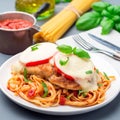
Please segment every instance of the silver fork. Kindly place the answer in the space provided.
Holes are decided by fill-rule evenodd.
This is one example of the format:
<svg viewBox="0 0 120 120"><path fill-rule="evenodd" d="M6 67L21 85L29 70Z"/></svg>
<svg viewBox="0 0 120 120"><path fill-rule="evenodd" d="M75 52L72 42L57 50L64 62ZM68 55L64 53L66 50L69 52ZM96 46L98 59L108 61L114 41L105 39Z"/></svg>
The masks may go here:
<svg viewBox="0 0 120 120"><path fill-rule="evenodd" d="M72 37L74 41L78 44L83 48L86 50L97 53L102 53L117 60L120 60L120 55L116 53L114 53L104 50L97 48L92 45L88 42L83 39L78 33L77 35L75 35Z"/></svg>

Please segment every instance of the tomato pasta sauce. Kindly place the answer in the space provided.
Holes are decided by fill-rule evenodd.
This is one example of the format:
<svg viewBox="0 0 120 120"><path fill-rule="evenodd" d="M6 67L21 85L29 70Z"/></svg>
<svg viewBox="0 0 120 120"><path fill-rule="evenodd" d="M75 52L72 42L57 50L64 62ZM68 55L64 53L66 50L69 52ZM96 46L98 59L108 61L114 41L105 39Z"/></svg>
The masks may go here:
<svg viewBox="0 0 120 120"><path fill-rule="evenodd" d="M0 28L11 29L12 29L19 30L17 29L27 28L32 26L32 23L30 21L22 19L7 19L5 20L1 20L0 23Z"/></svg>

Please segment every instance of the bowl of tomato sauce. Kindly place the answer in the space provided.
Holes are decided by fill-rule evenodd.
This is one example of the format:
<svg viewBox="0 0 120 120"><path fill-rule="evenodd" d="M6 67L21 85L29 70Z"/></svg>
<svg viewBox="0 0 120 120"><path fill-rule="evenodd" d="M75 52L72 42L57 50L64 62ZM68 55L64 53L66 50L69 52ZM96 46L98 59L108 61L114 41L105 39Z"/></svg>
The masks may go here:
<svg viewBox="0 0 120 120"><path fill-rule="evenodd" d="M12 55L16 54L22 51L28 47L29 46L33 44L33 34L34 34L39 31L32 26L35 26L36 22L36 18L34 16L24 12L12 11L8 11L10 12L5 12L0 14L0 52L3 53L7 54Z"/></svg>

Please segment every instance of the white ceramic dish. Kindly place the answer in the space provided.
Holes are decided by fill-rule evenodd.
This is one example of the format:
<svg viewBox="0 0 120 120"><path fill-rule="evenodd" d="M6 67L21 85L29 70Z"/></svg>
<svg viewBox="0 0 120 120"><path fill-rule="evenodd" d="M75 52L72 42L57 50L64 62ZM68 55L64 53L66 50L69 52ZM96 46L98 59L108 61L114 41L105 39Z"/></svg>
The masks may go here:
<svg viewBox="0 0 120 120"><path fill-rule="evenodd" d="M3 93L9 98L13 101L21 106L33 111L46 114L57 115L71 115L80 114L95 110L104 106L111 102L111 101L115 99L115 98L119 93L120 87L119 82L120 84L120 77L118 73L116 72L112 66L97 54L91 54L91 58L95 65L100 71L105 72L109 75L114 75L116 78L116 80L112 82L111 86L108 90L106 94L106 98L104 102L100 104L94 106L82 108L66 106L61 106L46 108L42 108L26 101L17 96L13 95L15 94L11 92L6 87L8 79L11 77L11 64L18 60L20 53L16 55L7 60L1 67L0 70L0 86Z"/></svg>

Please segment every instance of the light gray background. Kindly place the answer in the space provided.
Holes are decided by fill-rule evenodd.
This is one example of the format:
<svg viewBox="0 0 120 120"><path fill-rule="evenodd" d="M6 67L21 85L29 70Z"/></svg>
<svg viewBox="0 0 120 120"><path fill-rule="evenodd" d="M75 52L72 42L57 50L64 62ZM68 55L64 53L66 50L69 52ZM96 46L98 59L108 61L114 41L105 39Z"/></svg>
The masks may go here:
<svg viewBox="0 0 120 120"><path fill-rule="evenodd" d="M55 119L60 120L120 120L120 95L118 95L116 99L114 99L111 103L104 107L95 111L94 111L87 113L79 115L67 116L55 116L42 114L30 111L21 107L10 100L3 94L1 90L0 91L0 120L57 120ZM15 0L1 0L0 7L0 13L2 12L15 10L14 4L15 6ZM77 31L74 26L64 35L64 37L77 33L81 32L79 31ZM0 65L11 56L0 53ZM113 4L120 4L120 0L103 0L109 2ZM59 11L60 8L62 8L62 5L60 5L56 7L56 12ZM42 22L38 22L39 25L43 23Z"/></svg>

